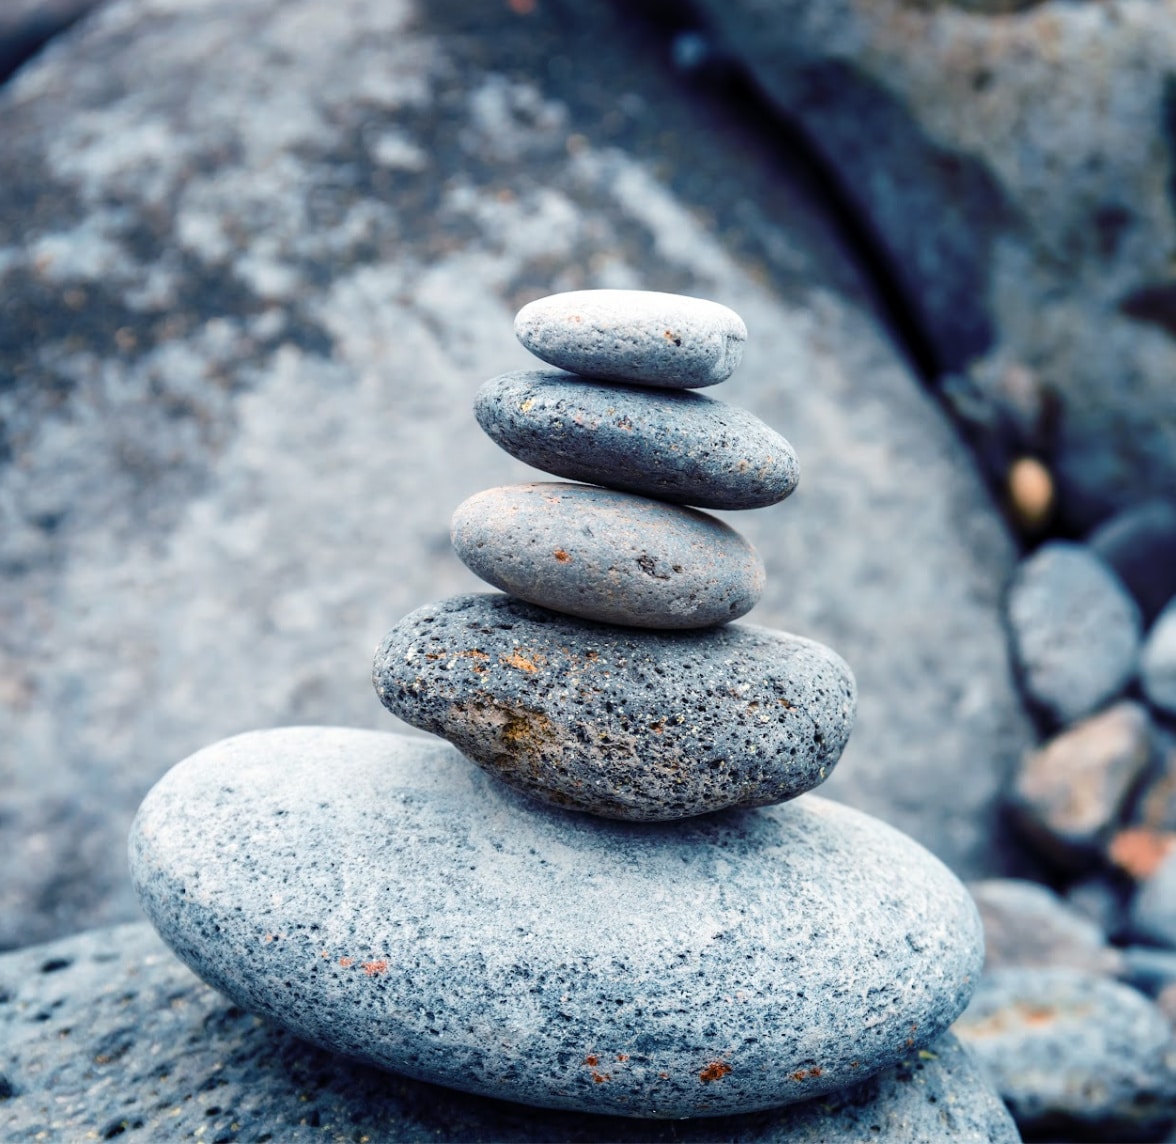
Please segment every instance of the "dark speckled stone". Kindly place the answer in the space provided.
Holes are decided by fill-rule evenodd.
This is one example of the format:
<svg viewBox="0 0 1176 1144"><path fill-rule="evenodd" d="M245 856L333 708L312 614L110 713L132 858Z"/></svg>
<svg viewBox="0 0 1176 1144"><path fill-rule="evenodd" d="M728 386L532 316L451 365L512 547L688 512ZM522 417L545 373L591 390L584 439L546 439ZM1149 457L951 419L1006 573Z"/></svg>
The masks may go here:
<svg viewBox="0 0 1176 1144"><path fill-rule="evenodd" d="M823 781L836 763L852 728L856 698L853 675L841 658L820 643L750 625L732 625L690 633L645 632L584 622L498 595L470 595L426 605L397 623L378 650L373 673L377 692L387 708L410 724L445 737L487 770L534 797L609 817L646 820L681 818L731 806L763 805L791 798Z"/></svg>
<svg viewBox="0 0 1176 1144"><path fill-rule="evenodd" d="M858 1144L868 1140L934 1144L1012 1144L1019 1138L1005 1108L984 1081L969 1053L948 1033L866 1081L800 1104L743 1115L680 1121L651 1121L536 1108L454 1091L377 1069L301 1041L275 1024L246 1012L204 984L173 956L146 922L84 933L0 956L0 1114L7 1141L82 1141L98 1137L136 1144L188 1140L323 1144L340 1139L378 1144L687 1144Z"/></svg>
<svg viewBox="0 0 1176 1144"><path fill-rule="evenodd" d="M466 499L452 515L451 536L457 554L477 576L514 596L573 616L615 624L662 629L701 628L739 618L752 609L765 588L765 569L759 554L741 535L719 520L695 510L592 486L552 482L508 486L486 490Z"/></svg>
<svg viewBox="0 0 1176 1144"><path fill-rule="evenodd" d="M483 384L475 400L475 414L483 430L507 452L526 463L554 475L702 508L737 511L779 503L795 489L799 476L798 460L788 441L748 411L694 392L670 391L590 382L557 369L506 373Z"/></svg>
<svg viewBox="0 0 1176 1144"><path fill-rule="evenodd" d="M969 895L945 866L904 835L858 811L815 797L768 809L729 812L671 825L618 823L537 806L469 766L449 745L376 732L326 728L293 728L247 734L210 746L172 769L144 800L130 838L132 874L146 914L179 957L229 998L320 1045L414 1077L536 1105L651 1117L709 1116L757 1110L821 1095L909 1059L947 1027L969 999L983 958L980 922Z"/></svg>
<svg viewBox="0 0 1176 1144"><path fill-rule="evenodd" d="M549 364L589 377L676 389L705 387L725 381L739 365L747 337L746 325L734 311L716 302L688 296L639 290L602 289L567 292L542 298L525 305L515 318L515 333L524 347Z"/></svg>

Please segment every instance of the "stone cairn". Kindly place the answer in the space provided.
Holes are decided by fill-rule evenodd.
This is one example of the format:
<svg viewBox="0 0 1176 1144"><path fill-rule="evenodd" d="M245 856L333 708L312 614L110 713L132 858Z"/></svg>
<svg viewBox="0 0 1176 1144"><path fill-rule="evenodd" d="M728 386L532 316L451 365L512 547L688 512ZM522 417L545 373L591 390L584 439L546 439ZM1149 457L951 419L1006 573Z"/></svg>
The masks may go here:
<svg viewBox="0 0 1176 1144"><path fill-rule="evenodd" d="M737 532L697 508L745 509L778 503L795 488L799 468L789 443L749 413L692 391L725 380L738 365L747 331L737 314L712 302L651 292L589 291L544 298L522 309L515 326L522 343L555 368L506 374L485 384L475 403L479 424L513 456L573 482L530 483L480 492L457 508L452 540L469 568L507 594L466 595L425 606L396 624L377 651L373 682L390 712L452 743L342 728L284 728L225 739L177 765L146 797L131 836L132 871L145 911L177 954L230 999L321 1045L426 1081L537 1106L639 1117L679 1118L761 1111L841 1090L883 1070L960 1055L945 1030L967 1004L983 960L977 911L956 877L913 841L865 814L811 795L790 802L828 777L852 729L854 678L838 656L813 640L731 622L751 609L765 584L761 558ZM1006 1116L976 1077L944 1073L954 1116L986 1125L966 1139L1015 1139Z"/></svg>

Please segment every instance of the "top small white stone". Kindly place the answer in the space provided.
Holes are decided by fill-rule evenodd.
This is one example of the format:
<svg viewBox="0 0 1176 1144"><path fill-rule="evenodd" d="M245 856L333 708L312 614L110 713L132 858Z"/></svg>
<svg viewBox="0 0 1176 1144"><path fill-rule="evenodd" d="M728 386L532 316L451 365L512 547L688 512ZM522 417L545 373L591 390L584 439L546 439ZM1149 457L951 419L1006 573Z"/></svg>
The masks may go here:
<svg viewBox="0 0 1176 1144"><path fill-rule="evenodd" d="M515 317L515 334L528 350L550 364L587 377L664 388L684 389L710 386L726 380L738 366L747 336L746 325L735 312L718 303L688 296L634 290L585 290L552 295L527 304Z"/></svg>

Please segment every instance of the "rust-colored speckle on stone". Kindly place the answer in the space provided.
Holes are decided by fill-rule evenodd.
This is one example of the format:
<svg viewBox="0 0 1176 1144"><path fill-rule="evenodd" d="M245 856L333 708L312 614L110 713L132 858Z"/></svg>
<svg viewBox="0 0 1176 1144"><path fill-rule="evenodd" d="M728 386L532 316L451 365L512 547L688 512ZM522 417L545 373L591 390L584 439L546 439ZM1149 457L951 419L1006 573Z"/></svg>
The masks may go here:
<svg viewBox="0 0 1176 1144"><path fill-rule="evenodd" d="M649 730L656 734L664 734L664 721L657 721L649 725Z"/></svg>
<svg viewBox="0 0 1176 1144"><path fill-rule="evenodd" d="M593 1070L591 1076L594 1083L601 1084L611 1080L611 1074L603 1073Z"/></svg>
<svg viewBox="0 0 1176 1144"><path fill-rule="evenodd" d="M732 1069L730 1065L722 1061L714 1061L707 1065L699 1074L699 1079L702 1084L711 1083L719 1080L731 1073Z"/></svg>
<svg viewBox="0 0 1176 1144"><path fill-rule="evenodd" d="M529 658L516 649L509 655L500 656L500 663L510 666L527 673L535 673L547 662L543 656L533 654Z"/></svg>
<svg viewBox="0 0 1176 1144"><path fill-rule="evenodd" d="M626 1062L629 1058L628 1054L618 1053L616 1057L618 1062Z"/></svg>
<svg viewBox="0 0 1176 1144"><path fill-rule="evenodd" d="M362 968L367 976L372 977L386 973L388 968L388 962L385 958L362 963Z"/></svg>
<svg viewBox="0 0 1176 1144"><path fill-rule="evenodd" d="M1151 877L1169 854L1176 850L1176 834L1141 827L1122 830L1113 837L1109 846L1109 857L1114 864L1136 880L1145 880Z"/></svg>
<svg viewBox="0 0 1176 1144"><path fill-rule="evenodd" d="M565 550L561 548L554 549L553 555L556 561L562 564L568 563L572 561L571 555Z"/></svg>
<svg viewBox="0 0 1176 1144"><path fill-rule="evenodd" d="M671 330L665 330L663 335L666 340L674 343L676 347L680 347L682 344L682 339Z"/></svg>
<svg viewBox="0 0 1176 1144"><path fill-rule="evenodd" d="M344 968L350 968L354 963L354 959L350 957L344 956L339 959L339 965Z"/></svg>
<svg viewBox="0 0 1176 1144"><path fill-rule="evenodd" d="M778 699L778 703L786 709L791 711L795 706L787 699L782 697Z"/></svg>
<svg viewBox="0 0 1176 1144"><path fill-rule="evenodd" d="M822 1068L815 1066L805 1069L801 1069L791 1074L791 1079L798 1081L802 1081L809 1078L819 1077L822 1073Z"/></svg>
<svg viewBox="0 0 1176 1144"><path fill-rule="evenodd" d="M597 1055L590 1054L584 1058L583 1064L590 1067L595 1067L599 1062Z"/></svg>

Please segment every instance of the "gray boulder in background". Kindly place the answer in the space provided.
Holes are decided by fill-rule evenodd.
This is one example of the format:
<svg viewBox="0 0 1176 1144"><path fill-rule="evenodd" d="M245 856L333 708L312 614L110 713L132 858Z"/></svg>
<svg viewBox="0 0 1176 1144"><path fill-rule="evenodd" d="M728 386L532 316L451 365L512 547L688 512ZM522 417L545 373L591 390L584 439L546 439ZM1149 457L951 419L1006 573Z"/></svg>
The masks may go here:
<svg viewBox="0 0 1176 1144"><path fill-rule="evenodd" d="M967 876L1003 872L1010 858L997 837L999 788L1032 736L1009 675L997 597L1013 563L1013 547L956 437L881 331L852 268L816 210L735 126L684 99L611 11L551 2L522 17L505 7L345 0L115 0L59 48L22 71L0 100L0 420L0 790L0 947L135 916L123 851L129 820L147 788L177 759L237 731L298 722L398 728L371 691L371 653L388 628L422 603L479 587L450 550L446 527L453 507L478 489L534 477L481 434L470 406L483 380L532 362L511 333L516 309L550 291L599 286L647 287L713 298L738 310L751 332L743 363L721 396L756 413L796 445L805 476L787 505L739 515L738 527L765 555L769 586L751 621L824 641L851 663L860 684L859 725L827 792L904 828Z"/></svg>
<svg viewBox="0 0 1176 1144"><path fill-rule="evenodd" d="M691 0L679 6L700 14L778 108L803 129L885 251L893 276L933 346L940 370L968 371L993 424L1045 455L1059 477L1063 511L1074 524L1089 525L1119 506L1173 489L1176 479L1176 278L1171 267L1176 244L1172 171L1176 118L1176 1L1110 0L1106 3L912 3L908 0Z"/></svg>

